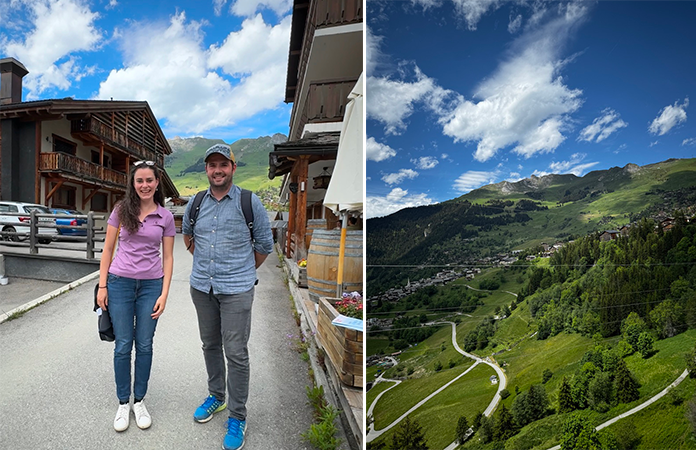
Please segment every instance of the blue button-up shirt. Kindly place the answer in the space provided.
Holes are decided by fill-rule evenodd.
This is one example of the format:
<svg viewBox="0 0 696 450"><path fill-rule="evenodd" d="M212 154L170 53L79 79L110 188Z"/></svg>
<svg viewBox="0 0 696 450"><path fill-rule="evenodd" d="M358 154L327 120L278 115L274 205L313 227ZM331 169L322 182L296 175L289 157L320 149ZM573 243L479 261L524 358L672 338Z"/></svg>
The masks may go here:
<svg viewBox="0 0 696 450"><path fill-rule="evenodd" d="M214 294L234 294L246 292L254 286L256 279L255 258L253 253L270 254L273 248L273 240L267 213L258 197L252 193L251 200L254 222L254 239L252 243L249 229L246 224L241 206L241 188L233 184L229 192L219 201L212 196L209 188L203 198L195 225L193 264L189 284L195 289L207 293L212 289ZM182 234L192 236L192 230L189 219L193 202L189 202L183 218L182 227Z"/></svg>

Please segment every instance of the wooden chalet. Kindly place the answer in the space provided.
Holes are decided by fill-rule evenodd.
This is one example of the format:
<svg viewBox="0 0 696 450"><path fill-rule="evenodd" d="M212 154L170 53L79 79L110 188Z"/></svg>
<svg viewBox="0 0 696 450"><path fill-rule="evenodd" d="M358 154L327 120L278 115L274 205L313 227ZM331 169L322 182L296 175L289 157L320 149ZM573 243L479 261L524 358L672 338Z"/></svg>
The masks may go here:
<svg viewBox="0 0 696 450"><path fill-rule="evenodd" d="M166 197L179 197L178 191L164 169L164 156L171 153L171 149L147 101L118 101L55 99L23 102L21 98L22 77L28 73L22 64L13 58L3 58L0 63L0 199L37 203L52 207L91 211L109 212L117 200L125 193L129 168L134 161L151 160L161 169L162 177L160 187Z"/></svg>
<svg viewBox="0 0 696 450"><path fill-rule="evenodd" d="M308 221L315 228L320 220L329 229L338 226L338 219L322 205L329 177L334 168L343 118L349 95L362 72L363 13L361 0L294 0L285 99L286 103L293 103L288 142L276 145L269 155L269 179L284 176L281 192L281 201L289 204L288 238L285 247L286 257L298 260L306 257L308 246Z"/></svg>

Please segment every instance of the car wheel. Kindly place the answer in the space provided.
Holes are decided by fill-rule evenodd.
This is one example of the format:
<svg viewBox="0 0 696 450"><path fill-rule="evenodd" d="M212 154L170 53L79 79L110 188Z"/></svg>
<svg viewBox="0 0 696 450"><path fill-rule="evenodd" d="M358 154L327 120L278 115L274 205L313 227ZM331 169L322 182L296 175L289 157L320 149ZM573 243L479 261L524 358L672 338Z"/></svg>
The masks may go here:
<svg viewBox="0 0 696 450"><path fill-rule="evenodd" d="M4 232L14 233L16 230L14 227L10 226L6 226L3 230L2 236L2 240L7 241L12 241L16 242L19 241L19 237L17 235L13 235L5 234Z"/></svg>
<svg viewBox="0 0 696 450"><path fill-rule="evenodd" d="M50 239L40 239L37 241L41 244L50 244L52 240Z"/></svg>

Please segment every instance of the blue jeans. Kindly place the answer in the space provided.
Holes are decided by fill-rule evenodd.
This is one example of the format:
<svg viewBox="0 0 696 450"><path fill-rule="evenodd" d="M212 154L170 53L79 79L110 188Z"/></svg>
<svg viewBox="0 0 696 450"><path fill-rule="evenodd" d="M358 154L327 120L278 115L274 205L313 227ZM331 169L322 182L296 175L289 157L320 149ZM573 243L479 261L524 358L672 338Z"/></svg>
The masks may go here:
<svg viewBox="0 0 696 450"><path fill-rule="evenodd" d="M133 391L135 398L142 399L146 394L152 365L153 341L157 320L151 317L155 303L162 292L163 279L139 280L115 275L110 273L107 280L108 298L108 310L110 314L115 334L114 366L117 396L120 402L126 402L130 400L131 388L131 357L134 340L136 349L135 366L135 371Z"/></svg>

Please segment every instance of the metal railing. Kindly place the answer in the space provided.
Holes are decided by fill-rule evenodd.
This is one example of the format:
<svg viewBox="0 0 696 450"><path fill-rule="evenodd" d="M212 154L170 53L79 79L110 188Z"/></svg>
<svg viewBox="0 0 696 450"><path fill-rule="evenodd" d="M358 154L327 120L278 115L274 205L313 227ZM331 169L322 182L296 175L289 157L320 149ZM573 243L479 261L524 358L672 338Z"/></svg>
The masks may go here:
<svg viewBox="0 0 696 450"><path fill-rule="evenodd" d="M7 217L20 217L20 223L0 219L0 246L19 247L29 247L31 254L38 254L40 248L54 248L50 246L50 242L71 242L84 243L84 246L55 248L57 250L84 251L87 259L95 260L95 253L99 253L103 250L95 246L96 242L105 242L105 232L103 227L95 227L95 220L103 220L107 218L102 214L97 214L91 211L85 215L61 215L38 213L34 210L30 214L22 213L16 213L0 212L0 216ZM39 233L39 229L61 229L86 230L86 236L72 236L50 233ZM39 221L43 218L58 219L87 219L86 223L82 225L59 225L54 221ZM30 231L17 231L17 228L26 228Z"/></svg>

